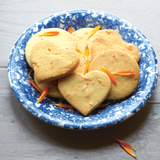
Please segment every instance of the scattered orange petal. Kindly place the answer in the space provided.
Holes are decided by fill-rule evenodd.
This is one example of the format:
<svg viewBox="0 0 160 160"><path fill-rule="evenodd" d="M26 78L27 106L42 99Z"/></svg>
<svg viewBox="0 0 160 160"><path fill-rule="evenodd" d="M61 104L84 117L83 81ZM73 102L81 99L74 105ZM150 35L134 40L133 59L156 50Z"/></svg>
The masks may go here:
<svg viewBox="0 0 160 160"><path fill-rule="evenodd" d="M127 153L134 157L138 157L136 156L135 156L131 150L131 149L135 150L135 148L129 144L120 140L116 138L115 139Z"/></svg>
<svg viewBox="0 0 160 160"><path fill-rule="evenodd" d="M44 99L48 92L48 87L49 89L48 85L46 85L43 90L40 97L39 96L38 102L40 102Z"/></svg>
<svg viewBox="0 0 160 160"><path fill-rule="evenodd" d="M34 82L30 79L29 80L29 81L34 88L41 93L41 92Z"/></svg>
<svg viewBox="0 0 160 160"><path fill-rule="evenodd" d="M89 55L89 51L88 44L87 44L85 49L84 54L86 61L87 61Z"/></svg>
<svg viewBox="0 0 160 160"><path fill-rule="evenodd" d="M74 107L68 104L54 104L54 105L62 108L73 109L74 109ZM110 104L111 103L107 103L105 104L101 104L97 107L104 107Z"/></svg>
<svg viewBox="0 0 160 160"><path fill-rule="evenodd" d="M70 105L66 104L56 104L54 105L62 108L64 108L73 109L74 107Z"/></svg>
<svg viewBox="0 0 160 160"><path fill-rule="evenodd" d="M112 72L112 74L116 75L125 76L133 76L135 72L136 71L120 71L116 72Z"/></svg>
<svg viewBox="0 0 160 160"><path fill-rule="evenodd" d="M46 32L39 34L40 38L42 36L56 36L60 33L57 31L48 31L50 32Z"/></svg>
<svg viewBox="0 0 160 160"><path fill-rule="evenodd" d="M28 75L29 78L31 78L31 74L33 70L32 68Z"/></svg>
<svg viewBox="0 0 160 160"><path fill-rule="evenodd" d="M68 32L71 33L72 33L73 29L73 26L71 26L68 28Z"/></svg>
<svg viewBox="0 0 160 160"><path fill-rule="evenodd" d="M96 26L90 33L89 32L88 39L90 37L101 28L101 25Z"/></svg>
<svg viewBox="0 0 160 160"><path fill-rule="evenodd" d="M84 54L77 48L76 51L78 53L85 58Z"/></svg>
<svg viewBox="0 0 160 160"><path fill-rule="evenodd" d="M84 76L88 71L89 66L91 62L92 61L88 61L85 68L84 72Z"/></svg>
<svg viewBox="0 0 160 160"><path fill-rule="evenodd" d="M111 103L107 103L103 104L101 104L97 107L104 107L110 104Z"/></svg>
<svg viewBox="0 0 160 160"><path fill-rule="evenodd" d="M117 82L114 76L113 74L112 76L112 73L108 71L105 67L102 67L105 72L109 77L111 81L115 84L117 84Z"/></svg>

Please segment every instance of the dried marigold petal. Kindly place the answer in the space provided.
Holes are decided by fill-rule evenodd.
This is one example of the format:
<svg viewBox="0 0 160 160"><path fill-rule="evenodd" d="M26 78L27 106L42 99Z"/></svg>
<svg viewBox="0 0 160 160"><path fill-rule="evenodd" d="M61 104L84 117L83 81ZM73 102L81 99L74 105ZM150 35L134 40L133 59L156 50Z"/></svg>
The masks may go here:
<svg viewBox="0 0 160 160"><path fill-rule="evenodd" d="M117 84L117 82L113 74L110 72L104 67L102 67L104 71L108 76L113 83L116 84Z"/></svg>
<svg viewBox="0 0 160 160"><path fill-rule="evenodd" d="M29 81L34 88L41 93L41 92L34 82L30 79L29 80Z"/></svg>
<svg viewBox="0 0 160 160"><path fill-rule="evenodd" d="M33 71L33 69L31 69L28 75L29 78L31 78L31 74Z"/></svg>
<svg viewBox="0 0 160 160"><path fill-rule="evenodd" d="M71 105L67 104L63 104L59 103L61 104L54 104L54 105L62 108L73 109L75 108ZM107 103L105 104L101 104L97 107L104 107L110 104L111 103Z"/></svg>
<svg viewBox="0 0 160 160"><path fill-rule="evenodd" d="M71 26L68 28L68 32L71 33L72 33L73 29L73 26Z"/></svg>
<svg viewBox="0 0 160 160"><path fill-rule="evenodd" d="M84 76L88 71L88 69L90 65L91 61L88 61L85 68L84 72Z"/></svg>
<svg viewBox="0 0 160 160"><path fill-rule="evenodd" d="M76 52L78 53L85 58L85 56L77 47Z"/></svg>
<svg viewBox="0 0 160 160"><path fill-rule="evenodd" d="M135 148L129 144L120 140L116 138L115 139L127 153L134 157L138 157L135 155L134 155L132 151L131 150L131 149L135 150Z"/></svg>
<svg viewBox="0 0 160 160"><path fill-rule="evenodd" d="M110 104L111 103L107 103L103 104L101 104L97 107L104 107Z"/></svg>
<svg viewBox="0 0 160 160"><path fill-rule="evenodd" d="M115 75L125 76L129 77L127 76L133 76L135 72L136 71L119 71L115 72L110 72Z"/></svg>
<svg viewBox="0 0 160 160"><path fill-rule="evenodd" d="M66 104L53 104L56 106L63 108L73 109L74 107L70 105Z"/></svg>
<svg viewBox="0 0 160 160"><path fill-rule="evenodd" d="M40 38L42 36L56 36L60 33L57 31L48 31L50 32L46 32L39 34Z"/></svg>
<svg viewBox="0 0 160 160"><path fill-rule="evenodd" d="M86 61L88 60L89 52L88 44L87 44L85 49L84 54Z"/></svg>
<svg viewBox="0 0 160 160"><path fill-rule="evenodd" d="M39 96L38 102L40 102L44 99L48 92L48 87L49 89L48 85L46 85L43 90L40 97Z"/></svg>
<svg viewBox="0 0 160 160"><path fill-rule="evenodd" d="M101 28L101 25L96 26L90 33L89 32L88 39L90 37Z"/></svg>
<svg viewBox="0 0 160 160"><path fill-rule="evenodd" d="M103 86L104 86L101 81L102 80L98 79L96 80Z"/></svg>

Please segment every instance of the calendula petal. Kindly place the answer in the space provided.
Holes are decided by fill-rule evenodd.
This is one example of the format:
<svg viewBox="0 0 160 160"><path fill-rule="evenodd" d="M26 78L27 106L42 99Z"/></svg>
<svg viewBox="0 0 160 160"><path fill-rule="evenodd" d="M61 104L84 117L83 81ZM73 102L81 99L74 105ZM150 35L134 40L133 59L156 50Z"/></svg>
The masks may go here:
<svg viewBox="0 0 160 160"><path fill-rule="evenodd" d="M84 76L88 71L88 69L90 65L91 61L88 61L85 68L84 72Z"/></svg>
<svg viewBox="0 0 160 160"><path fill-rule="evenodd" d="M29 81L34 88L41 93L41 92L34 82L30 79L29 80Z"/></svg>
<svg viewBox="0 0 160 160"><path fill-rule="evenodd" d="M44 99L48 92L48 87L49 89L48 85L46 85L43 90L40 97L39 96L38 102L40 102Z"/></svg>
<svg viewBox="0 0 160 160"><path fill-rule="evenodd" d="M108 76L113 83L116 84L117 84L117 82L113 74L110 72L104 67L102 67L104 71Z"/></svg>
<svg viewBox="0 0 160 160"><path fill-rule="evenodd" d="M97 107L104 107L110 104L111 103L107 103L103 104L101 104Z"/></svg>
<svg viewBox="0 0 160 160"><path fill-rule="evenodd" d="M54 105L62 108L64 108L73 109L74 107L70 105L66 104L56 104Z"/></svg>
<svg viewBox="0 0 160 160"><path fill-rule="evenodd" d="M136 155L130 150L133 149L135 150L135 148L129 144L120 140L116 138L115 139L127 153L129 153L131 156L136 157Z"/></svg>
<svg viewBox="0 0 160 160"><path fill-rule="evenodd" d="M136 71L119 71L115 72L113 72L111 73L115 75L126 76L133 76L135 72Z"/></svg>
<svg viewBox="0 0 160 160"><path fill-rule="evenodd" d="M59 32L57 31L48 31L50 32L46 32L39 34L40 38L42 36L55 36L59 34Z"/></svg>
<svg viewBox="0 0 160 160"><path fill-rule="evenodd" d="M31 78L31 74L33 70L32 68L28 75L29 78Z"/></svg>
<svg viewBox="0 0 160 160"><path fill-rule="evenodd" d="M85 58L85 56L77 47L76 52L78 53Z"/></svg>
<svg viewBox="0 0 160 160"><path fill-rule="evenodd" d="M96 26L90 33L89 32L88 39L90 37L101 28L101 25Z"/></svg>
<svg viewBox="0 0 160 160"><path fill-rule="evenodd" d="M68 32L71 33L72 33L73 29L73 26L71 26L68 28Z"/></svg>
<svg viewBox="0 0 160 160"><path fill-rule="evenodd" d="M74 107L68 104L63 104L59 103L61 104L54 104L54 105L62 108L73 109L74 109ZM104 107L110 104L111 103L107 103L105 104L101 104L97 107Z"/></svg>
<svg viewBox="0 0 160 160"><path fill-rule="evenodd" d="M103 86L104 86L101 81L102 80L98 79L96 80Z"/></svg>
<svg viewBox="0 0 160 160"><path fill-rule="evenodd" d="M86 61L87 61L89 55L89 51L88 44L87 44L85 49L84 54Z"/></svg>

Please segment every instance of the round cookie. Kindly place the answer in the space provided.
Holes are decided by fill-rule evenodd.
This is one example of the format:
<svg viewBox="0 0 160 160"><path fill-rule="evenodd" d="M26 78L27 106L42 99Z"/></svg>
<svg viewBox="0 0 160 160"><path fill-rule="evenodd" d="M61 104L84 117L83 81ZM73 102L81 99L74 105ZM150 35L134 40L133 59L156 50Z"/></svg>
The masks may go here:
<svg viewBox="0 0 160 160"><path fill-rule="evenodd" d="M25 50L25 56L28 63L30 67L32 67L31 58L30 60L31 51L35 44L36 44L40 41L47 40L49 40L55 43L56 43L56 45L60 47L65 49L66 48L75 50L77 46L76 42L74 41L74 37L68 32L62 29L58 28L51 28L47 29L44 29L41 31L32 36L27 43ZM50 32L53 31L58 31L59 33L58 35L54 36L41 36L39 35L46 32Z"/></svg>
<svg viewBox="0 0 160 160"><path fill-rule="evenodd" d="M58 88L58 80L56 80L48 82L40 83L42 84L38 83L38 82L35 75L34 73L34 79L37 86L42 92L44 88L47 84L49 88L47 95L51 96L52 97L59 98L63 98L63 97L60 92Z"/></svg>
<svg viewBox="0 0 160 160"><path fill-rule="evenodd" d="M136 61L123 51L121 50L114 49L110 49L97 55L91 63L89 68L89 72L94 70L98 70L103 71L103 65L108 71L112 72L125 71L135 71L134 75L126 77L125 76L115 75L113 76L116 78L117 84L115 84L112 82L111 90L107 98L107 99L111 100L120 99L124 98L128 96L134 91L137 86L139 82L139 78L140 74L139 67Z"/></svg>
<svg viewBox="0 0 160 160"><path fill-rule="evenodd" d="M104 30L100 30L96 32L94 36L97 37L93 40L91 50L92 50L93 58L95 57L102 52L109 49L119 49L124 51L131 57L138 62L140 58L140 54L139 51L136 46L132 45L134 44L124 42L121 36L117 31L110 29L106 29Z"/></svg>
<svg viewBox="0 0 160 160"><path fill-rule="evenodd" d="M111 86L111 82L108 76L104 73L100 71L93 71L91 72L90 72L85 75L78 73L73 73L64 77L60 79L58 83L58 87L61 93L66 100L74 107L85 116L89 114L90 113L104 101L108 94L110 90Z"/></svg>
<svg viewBox="0 0 160 160"><path fill-rule="evenodd" d="M51 41L47 40L42 40L44 41L40 41L32 47L31 54L31 61L33 69L37 79L38 83L42 83L45 81L50 81L61 78L61 77L65 76L70 73L76 69L79 63L79 57L78 53L74 50L69 48L64 48L58 47L60 46L56 44ZM63 42L61 45L63 46Z"/></svg>

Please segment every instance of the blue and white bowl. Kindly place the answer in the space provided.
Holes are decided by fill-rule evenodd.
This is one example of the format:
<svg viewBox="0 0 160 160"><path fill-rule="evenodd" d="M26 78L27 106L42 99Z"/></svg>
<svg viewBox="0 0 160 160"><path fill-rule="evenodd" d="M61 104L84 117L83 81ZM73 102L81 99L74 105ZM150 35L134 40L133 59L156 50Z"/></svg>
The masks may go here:
<svg viewBox="0 0 160 160"><path fill-rule="evenodd" d="M48 123L61 127L72 129L77 129L81 130L102 128L114 125L123 121L127 119L133 115L141 109L145 104L148 100L152 93L155 87L157 81L158 73L158 68L156 56L154 51L152 47L149 42L141 32L130 23L116 16L106 13L100 11L86 10L71 10L51 15L37 22L27 29L19 38L15 44L12 50L9 58L8 69L8 75L11 87L14 93L17 98L28 111L38 118ZM41 103L37 103L37 100L40 94L37 90L33 88L29 82L28 74L30 70L30 68L26 61L25 56L25 48L28 41L34 34L42 30L42 29L54 27L55 28L61 28L67 30L72 25L75 31L81 28L94 27L98 25L102 25L102 29L113 29L117 31L122 37L124 41L134 44L139 50L141 55L139 64L140 70L140 80L135 92L129 97L125 100L110 104L110 105L103 108L98 108L93 111L88 117L85 117L77 111L73 109L68 109L60 108L54 105L55 104L60 102L60 100L55 98L45 98ZM67 103L64 100L63 103Z"/></svg>

